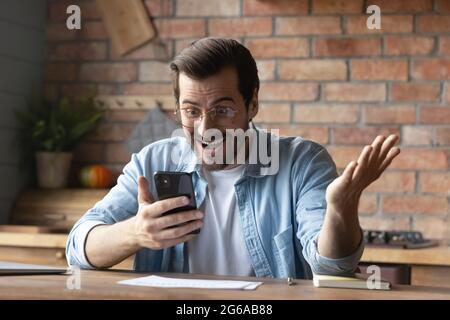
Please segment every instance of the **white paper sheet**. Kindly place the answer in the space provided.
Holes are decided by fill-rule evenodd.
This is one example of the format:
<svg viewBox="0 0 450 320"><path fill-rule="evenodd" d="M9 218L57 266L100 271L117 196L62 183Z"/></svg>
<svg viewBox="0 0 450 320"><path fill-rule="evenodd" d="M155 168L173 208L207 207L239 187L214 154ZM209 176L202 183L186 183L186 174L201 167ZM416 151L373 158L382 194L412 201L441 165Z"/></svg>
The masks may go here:
<svg viewBox="0 0 450 320"><path fill-rule="evenodd" d="M154 287L173 288L194 288L217 289L227 289L250 290L254 290L263 283L261 282L233 281L227 280L214 280L192 279L169 278L165 277L155 276L147 276L138 278L120 281L118 283L123 285L146 286Z"/></svg>

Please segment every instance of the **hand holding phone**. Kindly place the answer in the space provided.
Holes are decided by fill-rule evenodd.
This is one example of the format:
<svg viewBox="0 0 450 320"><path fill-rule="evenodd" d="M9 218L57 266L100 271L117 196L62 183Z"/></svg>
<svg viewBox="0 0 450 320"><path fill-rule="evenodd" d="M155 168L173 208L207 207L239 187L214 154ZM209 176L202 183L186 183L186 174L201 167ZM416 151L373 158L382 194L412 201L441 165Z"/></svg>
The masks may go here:
<svg viewBox="0 0 450 320"><path fill-rule="evenodd" d="M180 208L185 207L190 205L191 201L187 196L180 196L154 201L149 190L149 185L147 179L142 176L138 178L138 200L139 206L137 214L134 218L132 230L134 237L139 246L157 250L177 245L177 244L191 240L195 236L190 233L200 228L204 225L201 220L203 217L203 213L197 209L193 209L180 211ZM171 211L173 214L166 214Z"/></svg>

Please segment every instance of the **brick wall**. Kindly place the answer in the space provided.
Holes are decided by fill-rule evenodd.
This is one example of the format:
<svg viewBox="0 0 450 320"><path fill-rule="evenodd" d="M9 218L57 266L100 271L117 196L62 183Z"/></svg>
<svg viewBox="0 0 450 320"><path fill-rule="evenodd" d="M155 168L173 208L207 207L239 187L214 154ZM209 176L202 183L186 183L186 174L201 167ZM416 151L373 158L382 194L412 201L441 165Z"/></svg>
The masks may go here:
<svg viewBox="0 0 450 320"><path fill-rule="evenodd" d="M95 87L100 93L127 95L172 93L167 71L167 62L191 40L206 36L220 36L236 38L247 46L257 59L261 80L259 121L269 127L280 128L283 134L299 135L326 145L340 168L357 156L363 145L369 143L378 134L400 133L402 153L387 172L364 194L361 204L361 220L364 227L390 229L415 229L424 231L426 236L437 238L449 237L449 209L446 195L450 187L450 0L265 0L145 0L159 34L158 39L122 58L114 54L93 1L48 1L46 93L50 99L62 94L75 95ZM77 151L77 162L102 162L119 168L130 158L122 143L143 113L137 112L110 112L101 127L83 143ZM82 9L82 31L70 32L64 28L65 9L68 4L78 2ZM379 4L382 14L382 30L367 30L365 8L371 4Z"/></svg>

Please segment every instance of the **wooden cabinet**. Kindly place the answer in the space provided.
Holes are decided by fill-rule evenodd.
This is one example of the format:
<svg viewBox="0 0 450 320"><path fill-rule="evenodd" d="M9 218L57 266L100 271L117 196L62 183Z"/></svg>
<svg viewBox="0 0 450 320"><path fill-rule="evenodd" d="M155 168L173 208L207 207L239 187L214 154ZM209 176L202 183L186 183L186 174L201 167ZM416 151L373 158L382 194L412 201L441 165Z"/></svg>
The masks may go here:
<svg viewBox="0 0 450 320"><path fill-rule="evenodd" d="M450 287L450 247L446 246L439 246L430 248L414 249L380 248L374 247L366 247L361 261L366 265L371 264L380 265L383 275L383 266L402 266L408 268L410 277L408 284L445 287Z"/></svg>

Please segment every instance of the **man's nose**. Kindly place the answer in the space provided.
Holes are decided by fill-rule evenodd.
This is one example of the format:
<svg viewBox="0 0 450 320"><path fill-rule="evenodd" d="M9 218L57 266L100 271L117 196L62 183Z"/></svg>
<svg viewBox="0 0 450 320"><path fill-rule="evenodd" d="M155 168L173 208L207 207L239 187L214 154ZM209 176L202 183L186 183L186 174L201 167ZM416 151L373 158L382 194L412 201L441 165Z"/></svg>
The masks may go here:
<svg viewBox="0 0 450 320"><path fill-rule="evenodd" d="M214 127L214 122L213 122L208 114L204 114L201 119L197 122L197 126L198 133L202 136L204 136L205 132L209 129L215 128Z"/></svg>

